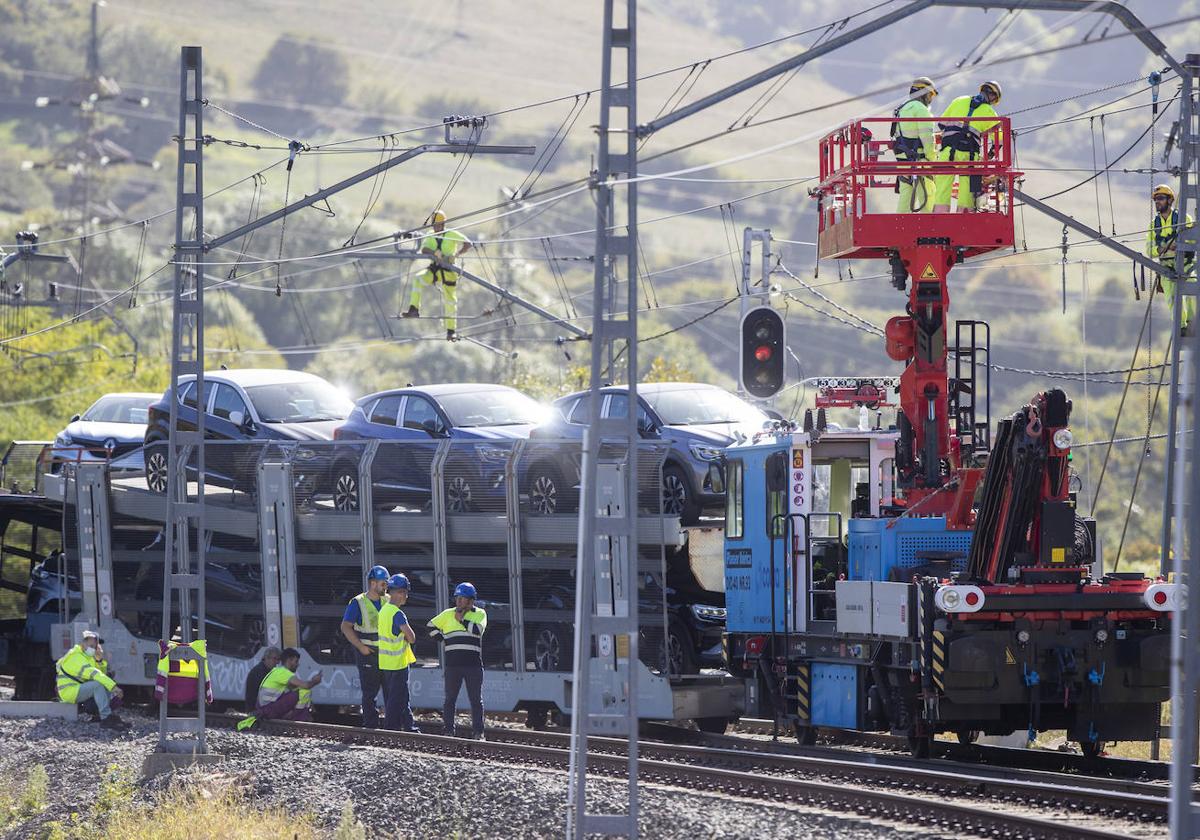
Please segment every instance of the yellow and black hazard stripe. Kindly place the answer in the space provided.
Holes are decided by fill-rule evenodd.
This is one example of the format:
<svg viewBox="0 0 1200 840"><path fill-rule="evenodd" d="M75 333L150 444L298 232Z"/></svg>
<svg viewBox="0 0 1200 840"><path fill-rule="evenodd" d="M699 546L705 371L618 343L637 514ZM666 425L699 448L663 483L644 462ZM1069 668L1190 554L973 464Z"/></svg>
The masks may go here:
<svg viewBox="0 0 1200 840"><path fill-rule="evenodd" d="M797 716L802 720L807 721L811 719L810 704L811 699L810 680L810 669L808 664L800 664L797 669L797 673L795 677L797 708Z"/></svg>
<svg viewBox="0 0 1200 840"><path fill-rule="evenodd" d="M943 631L935 630L932 634L932 677L934 685L939 692L944 692L944 672L946 663L945 646L945 635Z"/></svg>

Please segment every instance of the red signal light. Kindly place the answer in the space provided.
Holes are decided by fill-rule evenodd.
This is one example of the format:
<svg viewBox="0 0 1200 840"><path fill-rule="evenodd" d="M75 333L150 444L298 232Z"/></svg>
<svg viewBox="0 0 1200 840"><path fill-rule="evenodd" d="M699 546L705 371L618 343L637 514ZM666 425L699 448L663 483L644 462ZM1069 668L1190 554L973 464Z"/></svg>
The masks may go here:
<svg viewBox="0 0 1200 840"><path fill-rule="evenodd" d="M1166 591L1160 589L1154 592L1153 597L1154 602L1160 606L1166 604L1168 597Z"/></svg>
<svg viewBox="0 0 1200 840"><path fill-rule="evenodd" d="M978 593L971 591L966 594L964 598L965 602L968 606L974 606L978 603L980 599Z"/></svg>
<svg viewBox="0 0 1200 840"><path fill-rule="evenodd" d="M772 349L768 346L762 345L757 347L754 353L755 359L760 362L764 362L770 359L772 355Z"/></svg>

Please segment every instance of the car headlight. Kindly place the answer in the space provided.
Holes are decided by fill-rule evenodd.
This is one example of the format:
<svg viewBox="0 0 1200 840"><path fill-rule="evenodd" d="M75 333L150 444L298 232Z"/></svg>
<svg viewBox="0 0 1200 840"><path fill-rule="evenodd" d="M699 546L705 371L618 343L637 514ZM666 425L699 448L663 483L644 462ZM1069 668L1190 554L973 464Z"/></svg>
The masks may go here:
<svg viewBox="0 0 1200 840"><path fill-rule="evenodd" d="M725 607L710 606L704 605L692 604L689 609L697 619L707 621L725 621L727 612Z"/></svg>
<svg viewBox="0 0 1200 840"><path fill-rule="evenodd" d="M56 446L60 446L64 447L72 445L73 441L70 435L65 432L56 435L54 442Z"/></svg>
<svg viewBox="0 0 1200 840"><path fill-rule="evenodd" d="M507 461L511 452L507 448L490 445L476 445L476 453L481 460L492 463L503 463Z"/></svg>
<svg viewBox="0 0 1200 840"><path fill-rule="evenodd" d="M716 461L721 459L723 450L719 447L695 443L689 444L689 449L693 457L699 460L710 461Z"/></svg>

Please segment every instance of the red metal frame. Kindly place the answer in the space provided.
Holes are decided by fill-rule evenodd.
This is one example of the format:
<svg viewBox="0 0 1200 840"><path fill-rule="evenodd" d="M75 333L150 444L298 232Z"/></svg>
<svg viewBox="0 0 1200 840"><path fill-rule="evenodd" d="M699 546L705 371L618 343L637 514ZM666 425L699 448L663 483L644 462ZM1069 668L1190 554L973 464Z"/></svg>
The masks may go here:
<svg viewBox="0 0 1200 840"><path fill-rule="evenodd" d="M820 186L811 192L818 201L818 251L820 258L887 258L890 252L917 245L929 238L943 239L966 258L1014 244L1012 189L1021 173L1014 169L1011 121L1004 117L954 118L954 123L996 123L982 134L979 160L905 162L892 159L890 132L892 117L873 117L850 122L819 141ZM895 214L892 192L898 176L929 175L981 176L987 185L987 212ZM886 210L868 208L868 194L874 189L878 200L889 202ZM944 118L912 118L904 123L941 123Z"/></svg>

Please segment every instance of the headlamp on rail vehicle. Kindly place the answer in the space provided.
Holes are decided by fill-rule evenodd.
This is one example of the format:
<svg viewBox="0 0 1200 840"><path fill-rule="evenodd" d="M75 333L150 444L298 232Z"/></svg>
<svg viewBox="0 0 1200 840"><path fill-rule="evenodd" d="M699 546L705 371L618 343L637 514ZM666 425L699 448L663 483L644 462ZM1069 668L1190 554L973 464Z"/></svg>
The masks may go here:
<svg viewBox="0 0 1200 840"><path fill-rule="evenodd" d="M1053 442L1056 447L1061 450L1069 449L1073 444L1073 435L1070 429L1066 428L1060 428L1053 434Z"/></svg>
<svg viewBox="0 0 1200 840"><path fill-rule="evenodd" d="M979 587L972 585L949 585L938 588L934 595L934 603L936 608L947 613L971 613L978 612L983 606L985 598L983 592Z"/></svg>
<svg viewBox="0 0 1200 840"><path fill-rule="evenodd" d="M1098 644L1102 645L1107 642L1109 635L1108 630L1104 628L1098 628L1093 635L1094 641Z"/></svg>
<svg viewBox="0 0 1200 840"><path fill-rule="evenodd" d="M1017 632L1016 637L1019 644L1024 645L1028 644L1031 638L1030 632L1026 629L1022 629Z"/></svg>

